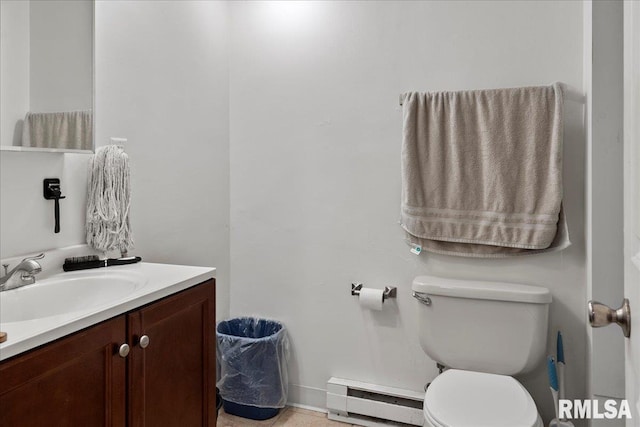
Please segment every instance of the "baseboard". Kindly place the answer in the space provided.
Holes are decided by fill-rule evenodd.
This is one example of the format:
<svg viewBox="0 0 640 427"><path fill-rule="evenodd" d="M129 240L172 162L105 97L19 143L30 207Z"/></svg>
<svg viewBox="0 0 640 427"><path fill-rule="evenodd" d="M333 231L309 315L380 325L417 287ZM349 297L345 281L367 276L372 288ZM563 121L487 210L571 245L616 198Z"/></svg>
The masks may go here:
<svg viewBox="0 0 640 427"><path fill-rule="evenodd" d="M289 384L288 400L287 405L320 412L326 413L326 389L310 387L297 384Z"/></svg>
<svg viewBox="0 0 640 427"><path fill-rule="evenodd" d="M288 406L292 407L320 413L327 414L327 410L322 408L314 407L307 405L288 402L287 405Z"/></svg>

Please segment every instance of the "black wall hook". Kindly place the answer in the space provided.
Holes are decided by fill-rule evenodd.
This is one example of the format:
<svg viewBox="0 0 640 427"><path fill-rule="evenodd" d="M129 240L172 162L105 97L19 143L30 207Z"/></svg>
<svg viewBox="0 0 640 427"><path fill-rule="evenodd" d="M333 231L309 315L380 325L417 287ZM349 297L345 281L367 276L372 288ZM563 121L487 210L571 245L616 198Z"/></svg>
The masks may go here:
<svg viewBox="0 0 640 427"><path fill-rule="evenodd" d="M60 233L60 217L59 200L66 197L61 195L60 180L59 178L48 178L43 180L43 195L45 199L50 200L54 200L54 214L55 222L54 233Z"/></svg>

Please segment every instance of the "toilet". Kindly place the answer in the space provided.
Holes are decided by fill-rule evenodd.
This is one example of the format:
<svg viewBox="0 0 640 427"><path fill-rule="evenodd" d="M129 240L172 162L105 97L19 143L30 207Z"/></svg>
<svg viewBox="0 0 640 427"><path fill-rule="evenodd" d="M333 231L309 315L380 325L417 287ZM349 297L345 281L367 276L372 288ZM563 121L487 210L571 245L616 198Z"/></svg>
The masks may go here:
<svg viewBox="0 0 640 427"><path fill-rule="evenodd" d="M529 393L513 376L531 371L544 359L548 324L548 311L552 298L548 289L542 287L507 283L452 279L429 276L415 277L412 287L413 295L416 300L419 338L422 348L429 357L448 368L432 381L426 392L423 409L426 427L544 427L536 406Z"/></svg>

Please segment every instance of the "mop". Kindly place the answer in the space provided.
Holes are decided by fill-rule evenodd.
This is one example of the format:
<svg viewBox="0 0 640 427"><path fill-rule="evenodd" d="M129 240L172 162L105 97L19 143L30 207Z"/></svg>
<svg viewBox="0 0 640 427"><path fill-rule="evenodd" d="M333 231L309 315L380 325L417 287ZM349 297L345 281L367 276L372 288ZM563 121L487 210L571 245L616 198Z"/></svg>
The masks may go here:
<svg viewBox="0 0 640 427"><path fill-rule="evenodd" d="M86 214L86 241L92 248L105 252L118 249L124 258L129 249L133 247L133 241L129 217L130 201L131 197L129 159L122 146L114 145L99 147L89 161L88 180L88 194Z"/></svg>

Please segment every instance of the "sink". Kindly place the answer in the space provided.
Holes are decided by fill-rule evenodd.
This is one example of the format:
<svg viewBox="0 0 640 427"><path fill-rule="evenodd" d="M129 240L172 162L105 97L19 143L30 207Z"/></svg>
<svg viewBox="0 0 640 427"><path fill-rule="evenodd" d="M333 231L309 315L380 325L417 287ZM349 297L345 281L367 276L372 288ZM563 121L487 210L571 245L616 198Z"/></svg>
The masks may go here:
<svg viewBox="0 0 640 427"><path fill-rule="evenodd" d="M81 271L59 274L16 289L0 292L0 323L18 322L84 311L117 301L122 300L135 293L146 285L147 280L144 276L129 272L118 272L114 271L96 272Z"/></svg>

